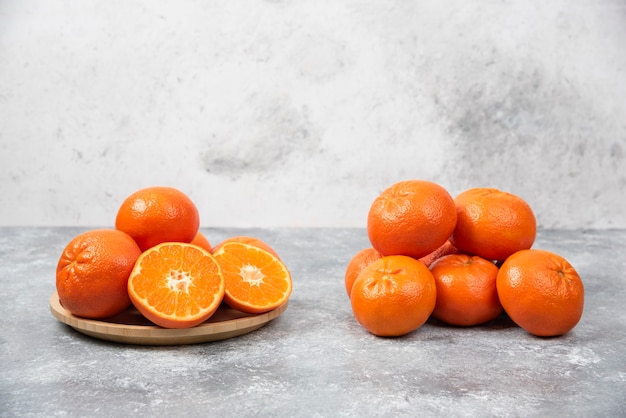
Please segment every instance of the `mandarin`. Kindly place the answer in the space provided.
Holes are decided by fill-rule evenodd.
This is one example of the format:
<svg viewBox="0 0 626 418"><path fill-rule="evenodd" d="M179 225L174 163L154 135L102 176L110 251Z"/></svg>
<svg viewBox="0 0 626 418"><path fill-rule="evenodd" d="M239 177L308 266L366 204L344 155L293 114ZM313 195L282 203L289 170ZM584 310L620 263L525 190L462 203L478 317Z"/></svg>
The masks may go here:
<svg viewBox="0 0 626 418"><path fill-rule="evenodd" d="M576 326L582 316L584 304L584 287L580 276L568 261L560 255L544 250L530 249L517 252L505 260L498 273L496 284L499 298L505 311L516 324L531 334L544 337L557 336L567 333Z"/></svg>
<svg viewBox="0 0 626 418"><path fill-rule="evenodd" d="M427 321L435 306L436 300L436 285L432 274L424 264L411 257L400 255L382 257L369 265L360 273L353 286L351 294L351 306L356 320L369 332L378 336L393 337L405 335L418 329Z"/></svg>
<svg viewBox="0 0 626 418"><path fill-rule="evenodd" d="M496 280L498 269L493 262L484 259L480 257L461 254L451 254L438 259L432 264L430 268L435 280L437 291L436 305L433 312L434 317L448 324L459 326L471 326L481 324L496 319L503 311L496 288Z"/></svg>
<svg viewBox="0 0 626 418"><path fill-rule="evenodd" d="M504 260L509 256L517 251L532 248L536 235L536 221L533 211L526 201L516 195L493 188L473 188L460 193L454 200L457 210L457 219L456 226L450 238L453 245L461 252L480 256L490 260Z"/></svg>
<svg viewBox="0 0 626 418"><path fill-rule="evenodd" d="M64 308L74 315L82 317L95 319L113 316L125 310L131 303L127 290L127 281L137 259L141 255L141 251L135 241L127 234L121 231L113 229L97 229L82 233L73 238L64 249L56 267L56 287L60 302Z"/></svg>
<svg viewBox="0 0 626 418"><path fill-rule="evenodd" d="M188 196L179 190L171 187L154 186L142 189L133 193L123 201L118 211L115 222L116 228L130 235L143 251L163 242L181 242L188 243L193 240L199 230L199 214L196 206Z"/></svg>
<svg viewBox="0 0 626 418"><path fill-rule="evenodd" d="M409 180L396 183L385 190L373 201L368 214L367 223L368 236L373 247L384 255L404 255L416 258L424 257L438 248L449 238L455 227L457 215L454 201L448 192L441 186L433 182L422 180Z"/></svg>
<svg viewBox="0 0 626 418"><path fill-rule="evenodd" d="M160 243L141 254L128 280L128 293L133 304L142 315L159 326L166 328L189 328L200 324L212 316L223 300L225 284L219 264L209 252L193 244L174 242Z"/></svg>

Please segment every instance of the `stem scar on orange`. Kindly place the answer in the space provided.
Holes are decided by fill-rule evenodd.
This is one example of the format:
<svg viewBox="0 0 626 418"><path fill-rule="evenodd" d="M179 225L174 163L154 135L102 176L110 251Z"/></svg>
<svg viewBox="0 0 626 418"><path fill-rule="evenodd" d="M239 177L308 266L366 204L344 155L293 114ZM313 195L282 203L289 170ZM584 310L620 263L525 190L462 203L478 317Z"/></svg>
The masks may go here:
<svg viewBox="0 0 626 418"><path fill-rule="evenodd" d="M243 312L256 314L270 311L284 304L288 299L292 291L292 278L287 268L279 258L270 252L262 248L241 242L232 241L221 244L214 255L222 270L225 282L224 302L233 308Z"/></svg>
<svg viewBox="0 0 626 418"><path fill-rule="evenodd" d="M137 261L128 281L128 292L133 304L147 319L164 328L189 328L200 324L212 316L223 300L225 285L220 266L211 254L198 246L186 243L170 242L157 245L144 252Z"/></svg>

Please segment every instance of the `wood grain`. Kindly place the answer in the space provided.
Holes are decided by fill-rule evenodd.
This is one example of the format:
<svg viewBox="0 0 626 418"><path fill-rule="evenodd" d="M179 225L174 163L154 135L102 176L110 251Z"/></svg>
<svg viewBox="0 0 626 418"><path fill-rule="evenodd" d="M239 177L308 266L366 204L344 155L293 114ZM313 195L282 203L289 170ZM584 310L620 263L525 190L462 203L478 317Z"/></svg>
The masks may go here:
<svg viewBox="0 0 626 418"><path fill-rule="evenodd" d="M256 330L282 314L287 308L288 302L269 312L256 315L248 314L232 309L225 305L221 305L213 316L203 323L195 327L182 329L169 329L160 327L153 324L145 318L132 306L117 316L101 320L86 319L74 316L61 305L56 291L50 296L50 311L56 319L82 333L99 339L128 344L147 345L179 345L201 343L222 340L242 335Z"/></svg>

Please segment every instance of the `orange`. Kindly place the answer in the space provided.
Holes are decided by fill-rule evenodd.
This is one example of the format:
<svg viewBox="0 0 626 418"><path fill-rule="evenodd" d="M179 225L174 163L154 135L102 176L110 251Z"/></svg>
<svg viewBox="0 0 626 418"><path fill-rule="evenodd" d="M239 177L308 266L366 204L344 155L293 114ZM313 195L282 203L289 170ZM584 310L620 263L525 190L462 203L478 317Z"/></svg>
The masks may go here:
<svg viewBox="0 0 626 418"><path fill-rule="evenodd" d="M287 302L292 290L292 279L290 273L281 260L269 251L259 247L241 242L233 242L222 243L214 254L217 261L221 266L225 281L225 289L224 302L233 308L248 313L263 313L274 309Z"/></svg>
<svg viewBox="0 0 626 418"><path fill-rule="evenodd" d="M455 202L457 209L457 223L451 238L452 244L458 248L460 252L477 255L490 260L504 260L509 256L517 251L532 248L536 235L536 219L530 206L521 198L512 194L492 188L475 188L463 192L456 197Z"/></svg>
<svg viewBox="0 0 626 418"><path fill-rule="evenodd" d="M226 239L214 247L213 252L217 252L221 246L228 242L238 242L248 244L262 249L270 253L276 257L280 258L277 252L269 245L265 242L260 239L255 237L245 236L234 236Z"/></svg>
<svg viewBox="0 0 626 418"><path fill-rule="evenodd" d="M155 245L143 253L137 261L128 281L128 292L134 306L148 319L158 325L167 328L187 328L195 326L210 318L223 300L225 282L219 265L213 256L205 250L192 244L172 242Z"/></svg>
<svg viewBox="0 0 626 418"><path fill-rule="evenodd" d="M68 243L58 261L56 269L56 287L60 301L64 308L74 315L87 318L103 318L115 315L126 309L131 303L127 290L127 281L136 261L142 252L132 238L125 233L114 229L98 229L82 233L75 237Z"/></svg>
<svg viewBox="0 0 626 418"><path fill-rule="evenodd" d="M434 277L437 289L437 298L433 316L441 321L458 326L471 326L481 324L496 319L503 311L496 288L496 280L498 269L493 262L484 259L480 257L461 254L452 254L440 258L432 264L431 271Z"/></svg>
<svg viewBox="0 0 626 418"><path fill-rule="evenodd" d="M345 272L344 281L345 286L348 297L350 297L352 286L363 269L373 262L383 257L383 255L373 248L367 248L360 251L356 254L353 257L349 262Z"/></svg>
<svg viewBox="0 0 626 418"><path fill-rule="evenodd" d="M137 191L126 198L121 205L117 214L115 224L116 228L129 234L137 243L142 251L164 242L191 242L195 237L199 227L199 214L195 205L187 195L177 189L169 187L161 187L156 186L142 189Z"/></svg>
<svg viewBox="0 0 626 418"><path fill-rule="evenodd" d="M546 337L562 335L573 329L582 317L584 302L584 287L580 276L568 261L561 256L545 250L532 249L519 251L508 258L501 267L497 276L497 292L505 311L514 322L531 334Z"/></svg>
<svg viewBox="0 0 626 418"><path fill-rule="evenodd" d="M449 238L455 227L457 214L453 199L445 189L436 183L422 180L409 180L396 183L385 190L375 199L370 208L367 220L367 229L369 238L373 247L384 255L405 255L417 258L424 257L438 248Z"/></svg>
<svg viewBox="0 0 626 418"><path fill-rule="evenodd" d="M212 248L210 243L206 237L202 232L198 231L196 235L192 241L190 243L198 246L204 249L209 252L212 252Z"/></svg>
<svg viewBox="0 0 626 418"><path fill-rule="evenodd" d="M458 250L448 239L445 243L431 253L419 259L423 263L429 268L434 262L440 258L450 254L457 254Z"/></svg>
<svg viewBox="0 0 626 418"><path fill-rule="evenodd" d="M419 328L427 321L435 306L436 300L436 285L432 274L424 264L413 258L406 256L396 255L383 257L373 262L362 271L353 285L351 295L351 305L356 320L368 331L376 336L392 337L401 336L414 331Z"/></svg>

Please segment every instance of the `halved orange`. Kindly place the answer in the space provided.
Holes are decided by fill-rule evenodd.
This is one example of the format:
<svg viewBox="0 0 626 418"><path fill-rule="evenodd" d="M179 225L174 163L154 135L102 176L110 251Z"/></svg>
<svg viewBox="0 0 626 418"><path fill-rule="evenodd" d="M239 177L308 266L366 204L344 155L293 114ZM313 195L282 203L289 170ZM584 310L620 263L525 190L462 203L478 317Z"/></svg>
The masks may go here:
<svg viewBox="0 0 626 418"><path fill-rule="evenodd" d="M133 305L148 319L158 325L167 328L187 328L195 326L207 320L218 308L224 297L225 283L220 266L211 253L195 245L175 242L169 242L157 245L145 251L138 259L128 281L128 292Z"/></svg>
<svg viewBox="0 0 626 418"><path fill-rule="evenodd" d="M287 301L292 291L292 278L287 268L279 258L263 248L241 242L232 241L223 243L213 255L221 267L225 282L224 302L233 308L244 312L257 314L270 311L278 307Z"/></svg>

